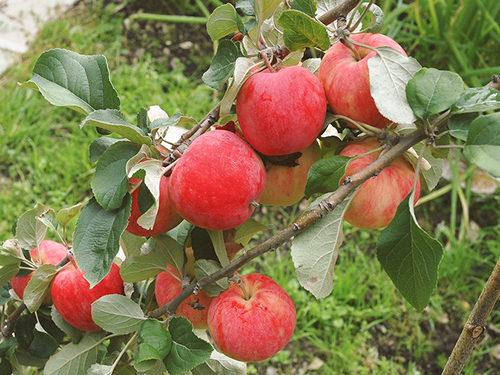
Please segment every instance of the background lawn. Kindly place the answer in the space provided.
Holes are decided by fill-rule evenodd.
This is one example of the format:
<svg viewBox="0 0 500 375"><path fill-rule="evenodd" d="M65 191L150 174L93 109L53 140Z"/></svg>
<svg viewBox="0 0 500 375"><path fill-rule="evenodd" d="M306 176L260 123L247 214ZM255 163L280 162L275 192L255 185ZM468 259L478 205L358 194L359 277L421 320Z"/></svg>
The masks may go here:
<svg viewBox="0 0 500 375"><path fill-rule="evenodd" d="M178 112L201 119L218 100L218 94L201 82L201 75L208 67L214 49L203 25L163 23L125 20L140 9L150 12L204 17L219 1L109 1L97 0L81 2L61 19L47 25L40 34L31 51L0 78L0 241L10 238L13 225L21 214L38 202L57 209L75 204L91 196L90 183L94 165L88 162L88 146L98 135L94 128L78 128L83 116L69 110L50 106L39 93L18 87L16 83L28 80L33 66L40 53L51 48L67 48L83 54L105 54L110 65L112 81L121 97L122 111L132 121L141 107L158 104L170 115ZM345 225L346 238L336 266L333 294L318 301L298 284L288 246L283 246L244 268L243 273L258 271L271 276L289 292L297 307L297 328L289 345L274 357L263 363L249 365L251 374L440 374L448 356L476 299L500 254L499 195L480 196L470 192L469 182L463 190L474 229L465 233L466 220L458 198L457 188L419 207L416 212L423 228L447 244L437 288L427 309L422 313L416 311L402 299L376 259L375 246L379 231L364 231ZM419 1L386 0L377 2L386 14L386 25L383 31L396 40L424 66L457 71L470 86L486 84L493 73L500 73L500 3L496 0L474 1L429 0ZM498 303L492 314L487 333L466 367L464 374L500 374L500 312ZM258 219L278 229L298 216L303 203L289 208L260 207ZM450 158L452 170L458 171L457 156ZM271 234L263 233L257 241ZM444 179L438 187L448 185Z"/></svg>

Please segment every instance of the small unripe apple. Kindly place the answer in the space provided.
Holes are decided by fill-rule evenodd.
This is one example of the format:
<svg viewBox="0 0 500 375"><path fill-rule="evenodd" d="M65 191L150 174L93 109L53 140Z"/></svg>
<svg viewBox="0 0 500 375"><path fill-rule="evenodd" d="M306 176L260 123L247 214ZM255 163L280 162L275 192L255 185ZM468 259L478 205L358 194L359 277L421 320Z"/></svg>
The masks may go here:
<svg viewBox="0 0 500 375"><path fill-rule="evenodd" d="M56 265L65 257L69 250L63 245L57 242L49 240L43 240L38 249L34 248L30 250L31 259L34 263L41 264L51 264ZM28 275L21 277L15 277L10 280L11 285L15 293L22 299L24 298L24 291L33 274L33 272ZM42 305L50 305L52 302L50 289L44 300Z"/></svg>
<svg viewBox="0 0 500 375"><path fill-rule="evenodd" d="M324 91L321 83L313 73L300 66L284 67L275 73L265 70L252 75L243 85L237 97L236 106L238 120L245 139L259 152L266 155L285 155L297 152L311 145L319 134L323 126L326 114L326 100Z"/></svg>
<svg viewBox="0 0 500 375"><path fill-rule="evenodd" d="M400 156L376 176L365 181L354 197L344 217L347 222L359 228L366 229L373 229L385 227L392 221L399 205L407 196L410 192L415 178L415 171L412 165ZM339 155L351 157L366 153L380 147L378 140L368 140L363 142L348 144ZM378 158L381 152L376 152L352 161L347 166L345 176L349 176L365 168ZM420 182L418 178L416 186L414 203L416 203L420 194Z"/></svg>
<svg viewBox="0 0 500 375"><path fill-rule="evenodd" d="M182 217L177 212L172 205L169 196L169 178L165 176L162 176L160 182L160 194L158 211L153 228L149 229L144 228L137 223L137 221L142 214L140 210L139 201L139 190L138 188L133 191L131 195L132 199L131 208L131 212L128 225L126 229L129 233L139 236L147 237L162 234L174 228L182 221ZM129 179L130 183L135 184L140 182L140 179Z"/></svg>
<svg viewBox="0 0 500 375"><path fill-rule="evenodd" d="M328 102L334 113L349 117L354 120L380 128L386 127L392 122L381 115L376 106L370 92L368 60L377 54L372 50L354 45L354 49L359 52L360 60L352 50L340 42L338 42L331 46L323 58L319 68L318 76L324 87ZM405 52L401 46L392 39L382 34L363 33L351 35L352 41L372 47L381 47L385 46L394 48L406 56Z"/></svg>
<svg viewBox="0 0 500 375"><path fill-rule="evenodd" d="M207 319L208 309L213 298L208 296L203 291L199 291L197 295L192 295L182 302L177 309L176 315L186 317L193 325L194 329L205 329L207 326ZM155 293L157 302L159 306L165 305L178 295L182 290L181 282L172 275L173 273L179 278L179 273L172 267L168 264L167 268L172 274L166 271L164 271L157 275L155 286ZM198 302L195 306L189 305Z"/></svg>
<svg viewBox="0 0 500 375"><path fill-rule="evenodd" d="M291 167L270 164L267 168L267 176L265 189L259 202L264 205L285 206L289 206L298 202L304 195L309 170L314 163L321 159L321 151L318 142L314 141L312 145L301 151L302 155L297 160L298 165Z"/></svg>
<svg viewBox="0 0 500 375"><path fill-rule="evenodd" d="M282 287L269 277L259 274L249 274L241 277L242 285L234 284L228 289L213 299L208 314L208 329L213 340L219 350L228 356L235 359L248 362L259 361L269 358L281 350L289 341L293 333L296 323L296 311L292 300Z"/></svg>
<svg viewBox="0 0 500 375"><path fill-rule="evenodd" d="M124 287L122 279L119 272L119 267L113 263L109 273L104 279L91 289L87 280L83 277L83 273L72 263L59 272L54 278L52 284L52 297L55 308L66 321L78 329L85 331L97 331L102 329L94 323L91 313L91 306L93 302L105 295L112 294L124 295Z"/></svg>
<svg viewBox="0 0 500 375"><path fill-rule="evenodd" d="M193 142L177 163L170 177L169 186L169 191L172 204L181 216L196 226L211 230L224 230L236 227L247 220L255 208L252 203L260 197L265 185L266 175L264 166L260 158L248 144L233 133L225 130L215 130L202 135Z"/></svg>

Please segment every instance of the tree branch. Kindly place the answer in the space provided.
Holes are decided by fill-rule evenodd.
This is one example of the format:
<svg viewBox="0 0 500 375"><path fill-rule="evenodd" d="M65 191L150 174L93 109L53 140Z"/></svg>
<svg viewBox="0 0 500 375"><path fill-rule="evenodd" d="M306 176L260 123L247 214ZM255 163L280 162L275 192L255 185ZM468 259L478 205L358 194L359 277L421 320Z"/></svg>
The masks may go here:
<svg viewBox="0 0 500 375"><path fill-rule="evenodd" d="M4 326L2 326L1 338L1 342L8 338L11 337L14 331L15 324L17 320L22 313L26 308L26 304L22 303L16 308L16 310L9 315L6 320L6 322Z"/></svg>
<svg viewBox="0 0 500 375"><path fill-rule="evenodd" d="M500 257L493 270L462 331L458 340L455 345L444 369L441 375L457 375L461 373L471 353L478 342L482 338L486 328L486 322L500 294Z"/></svg>
<svg viewBox="0 0 500 375"><path fill-rule="evenodd" d="M360 1L358 0L347 0L333 8L319 17L319 21L326 25L327 25L333 22L341 15L346 15L353 9L357 6Z"/></svg>

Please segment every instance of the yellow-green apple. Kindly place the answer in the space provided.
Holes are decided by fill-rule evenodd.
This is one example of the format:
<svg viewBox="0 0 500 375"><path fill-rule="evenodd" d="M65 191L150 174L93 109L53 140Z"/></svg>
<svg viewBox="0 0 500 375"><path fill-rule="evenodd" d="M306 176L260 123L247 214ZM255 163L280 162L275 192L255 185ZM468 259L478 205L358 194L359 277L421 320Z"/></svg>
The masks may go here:
<svg viewBox="0 0 500 375"><path fill-rule="evenodd" d="M93 302L105 295L112 294L124 294L124 287L122 279L119 272L119 267L113 263L109 273L97 285L90 289L90 285L76 265L72 262L60 271L55 276L52 283L52 297L55 308L66 321L78 329L85 331L97 331L102 329L94 323L91 313L91 306Z"/></svg>
<svg viewBox="0 0 500 375"><path fill-rule="evenodd" d="M292 167L288 166L283 166L270 164L267 168L267 176L265 189L259 202L264 205L285 206L289 206L298 202L304 195L309 170L316 161L321 160L321 151L318 142L314 141L312 145L301 151L302 155L297 160L298 165Z"/></svg>
<svg viewBox="0 0 500 375"><path fill-rule="evenodd" d="M415 178L415 172L413 166L402 157L399 157L376 176L365 181L353 199L350 206L345 215L345 220L356 227L364 229L375 229L387 226L393 219L399 204L403 201L410 192ZM350 144L343 149L340 155L351 157L366 153L380 147L378 140L369 140ZM352 161L347 166L345 176L349 176L365 168L379 157L380 152L375 152ZM418 199L420 192L420 182L418 178L416 186L414 204Z"/></svg>
<svg viewBox="0 0 500 375"><path fill-rule="evenodd" d="M303 67L297 66L284 67L275 73L265 70L254 74L243 85L237 97L236 106L238 120L245 139L259 152L266 155L285 155L297 152L311 145L319 134L323 126L326 114L326 97L321 83L315 75Z"/></svg>
<svg viewBox="0 0 500 375"><path fill-rule="evenodd" d="M208 296L203 291L199 291L197 295L192 295L182 302L177 309L176 315L186 317L193 325L194 329L205 329L207 326L207 317L208 309L213 298ZM182 290L181 281L172 275L179 277L179 273L174 268L167 264L168 269L172 274L165 270L156 276L155 293L157 302L159 306L165 305L178 295Z"/></svg>
<svg viewBox="0 0 500 375"><path fill-rule="evenodd" d="M249 274L241 277L242 286L235 284L218 296L214 298L208 312L208 329L213 340L219 350L228 356L235 359L248 362L259 361L269 358L281 350L289 341L293 333L296 323L296 311L292 300L282 287L269 277L259 274Z"/></svg>
<svg viewBox="0 0 500 375"><path fill-rule="evenodd" d="M30 250L31 260L37 264L51 264L56 265L65 257L69 250L63 245L57 242L49 240L43 240L37 249L36 247ZM22 299L24 298L24 291L33 274L33 272L28 275L21 277L15 277L10 280L11 285L15 293ZM52 302L50 289L43 301L43 305L50 305Z"/></svg>
<svg viewBox="0 0 500 375"><path fill-rule="evenodd" d="M169 196L169 178L163 175L160 181L160 188L159 206L158 211L153 228L149 229L144 228L137 223L137 221L142 214L139 205L139 190L138 188L133 191L131 195L132 199L130 216L128 225L126 229L129 233L139 236L147 237L161 234L168 231L178 225L182 221L182 217L177 212L172 205ZM135 184L139 183L141 179L129 179L130 183Z"/></svg>
<svg viewBox="0 0 500 375"><path fill-rule="evenodd" d="M334 113L349 117L354 120L380 128L386 127L392 122L381 115L376 106L370 92L368 61L377 53L365 47L353 46L358 53L360 58L349 48L340 42L336 42L327 52L320 63L318 76L324 87L328 102ZM394 48L406 56L405 52L401 46L392 39L382 34L363 33L350 36L355 42L372 47L380 47L385 46Z"/></svg>
<svg viewBox="0 0 500 375"><path fill-rule="evenodd" d="M266 176L265 168L260 158L248 144L233 133L225 130L214 130L202 135L193 142L178 161L170 177L169 186L170 199L174 207L180 215L193 224L199 227L211 230L224 230L236 227L246 221L252 213L254 209L253 201L259 199L265 186Z"/></svg>

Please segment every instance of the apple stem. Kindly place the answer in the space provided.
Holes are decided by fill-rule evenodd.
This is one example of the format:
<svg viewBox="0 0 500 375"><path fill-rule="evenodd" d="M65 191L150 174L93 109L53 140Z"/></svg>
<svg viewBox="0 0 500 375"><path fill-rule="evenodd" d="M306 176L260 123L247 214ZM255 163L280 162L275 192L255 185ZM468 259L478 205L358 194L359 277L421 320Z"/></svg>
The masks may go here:
<svg viewBox="0 0 500 375"><path fill-rule="evenodd" d="M272 66L269 60L269 58L266 53L261 54L261 55L267 67L271 73L275 73L275 69Z"/></svg>
<svg viewBox="0 0 500 375"><path fill-rule="evenodd" d="M371 6L374 2L374 0L370 0L370 1L366 7L365 8L359 19L357 20L355 24L351 26L351 22L352 22L354 18L354 14L349 21L348 25L347 23L347 28L351 31L357 30L356 29L366 16Z"/></svg>
<svg viewBox="0 0 500 375"><path fill-rule="evenodd" d="M248 301L251 297L251 296L250 292L242 280L238 276L237 285L242 289L243 293L244 299Z"/></svg>
<svg viewBox="0 0 500 375"><path fill-rule="evenodd" d="M336 114L335 116L335 120L340 119L348 122L354 125L360 130L365 133L371 135L377 135L382 134L383 130L364 123L358 122L348 117L341 115Z"/></svg>
<svg viewBox="0 0 500 375"><path fill-rule="evenodd" d="M256 207L256 208L260 206L260 205L256 200L252 200L250 203L251 206Z"/></svg>

